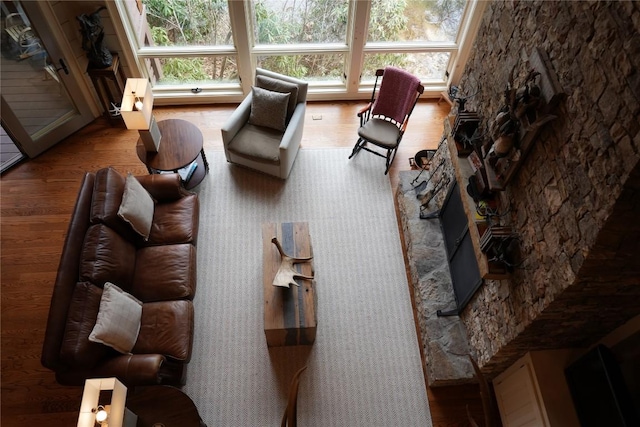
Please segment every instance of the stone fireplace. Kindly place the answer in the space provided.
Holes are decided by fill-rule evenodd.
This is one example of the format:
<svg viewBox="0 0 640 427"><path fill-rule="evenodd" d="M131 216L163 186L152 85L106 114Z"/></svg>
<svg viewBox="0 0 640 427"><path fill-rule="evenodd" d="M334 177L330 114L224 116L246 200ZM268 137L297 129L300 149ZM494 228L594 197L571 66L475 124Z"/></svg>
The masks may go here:
<svg viewBox="0 0 640 427"><path fill-rule="evenodd" d="M503 92L512 72L517 81L531 70L527 60L535 48L546 52L566 97L556 108L557 118L544 126L517 173L498 195L504 221L517 235L522 263L504 280L485 280L458 318L466 331L469 347L487 376L493 378L530 350L588 347L640 312L640 4L632 1L608 2L493 1L487 8L460 85L461 94L468 95L466 110L478 112L482 129L487 129L503 104Z"/></svg>

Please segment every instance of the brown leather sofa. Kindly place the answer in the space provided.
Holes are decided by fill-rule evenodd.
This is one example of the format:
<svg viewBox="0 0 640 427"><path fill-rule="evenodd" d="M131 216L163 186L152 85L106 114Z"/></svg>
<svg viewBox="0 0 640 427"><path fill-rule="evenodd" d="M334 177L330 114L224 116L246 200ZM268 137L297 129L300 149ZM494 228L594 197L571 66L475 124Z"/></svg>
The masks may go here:
<svg viewBox="0 0 640 427"><path fill-rule="evenodd" d="M159 174L135 177L155 200L151 233L146 241L117 215L123 196L126 178L110 167L92 173L86 173L80 188L64 245L52 296L41 361L44 366L54 371L58 382L67 385L83 385L85 378L116 377L129 386L159 384L184 385L186 368L191 356L194 321L193 299L196 289L196 245L199 217L199 203L197 195L183 189L178 174ZM88 340L98 315L104 282L111 282L143 303L139 334L130 354L123 354L103 344Z"/></svg>

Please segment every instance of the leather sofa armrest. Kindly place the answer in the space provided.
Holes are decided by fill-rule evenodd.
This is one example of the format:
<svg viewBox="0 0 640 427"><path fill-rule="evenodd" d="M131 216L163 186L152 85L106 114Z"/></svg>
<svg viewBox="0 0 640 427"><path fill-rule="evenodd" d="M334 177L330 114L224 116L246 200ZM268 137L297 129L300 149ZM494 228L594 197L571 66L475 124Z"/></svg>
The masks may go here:
<svg viewBox="0 0 640 427"><path fill-rule="evenodd" d="M151 195L155 199L160 202L176 200L190 193L188 192L182 187L179 175L174 173L168 174L153 174L140 176L136 176L136 178Z"/></svg>
<svg viewBox="0 0 640 427"><path fill-rule="evenodd" d="M157 354L132 354L128 355L123 355L112 358L106 361L96 368L96 375L108 377L116 377L126 384L143 385L153 385L161 383L161 367L166 360L164 356Z"/></svg>
<svg viewBox="0 0 640 427"><path fill-rule="evenodd" d="M68 312L75 286L78 280L80 257L83 247L85 234L89 226L91 205L95 177L95 173L86 173L83 178L67 231L59 263L58 271L52 293L41 359L42 366L54 370L58 369L60 364L60 352L67 322Z"/></svg>

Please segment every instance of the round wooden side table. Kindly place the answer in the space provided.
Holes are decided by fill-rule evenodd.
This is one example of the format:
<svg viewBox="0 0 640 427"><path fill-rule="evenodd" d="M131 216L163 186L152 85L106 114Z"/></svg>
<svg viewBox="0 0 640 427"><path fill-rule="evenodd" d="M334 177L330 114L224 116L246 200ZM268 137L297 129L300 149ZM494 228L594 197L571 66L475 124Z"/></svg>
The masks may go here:
<svg viewBox="0 0 640 427"><path fill-rule="evenodd" d="M136 148L138 157L147 167L149 173L157 173L167 171L172 171L177 173L182 169L196 162L197 166L192 175L183 181L185 188L190 189L199 184L208 173L209 167L203 148L203 136L197 126L185 120L177 119L168 119L157 122L162 138L157 152L148 152L139 138Z"/></svg>
<svg viewBox="0 0 640 427"><path fill-rule="evenodd" d="M197 408L189 396L176 387L161 385L157 386L137 387L128 393L126 403L126 407L138 417L137 427L207 427L200 417Z"/></svg>

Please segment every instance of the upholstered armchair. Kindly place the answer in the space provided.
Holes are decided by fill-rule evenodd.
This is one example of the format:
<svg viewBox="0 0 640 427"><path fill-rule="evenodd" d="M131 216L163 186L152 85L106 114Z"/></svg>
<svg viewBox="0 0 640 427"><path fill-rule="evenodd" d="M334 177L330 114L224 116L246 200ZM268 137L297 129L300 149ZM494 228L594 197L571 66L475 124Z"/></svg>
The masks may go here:
<svg viewBox="0 0 640 427"><path fill-rule="evenodd" d="M221 129L225 154L228 162L244 166L284 179L288 177L295 161L302 137L306 105L308 83L294 78L257 68L255 86L229 118Z"/></svg>

